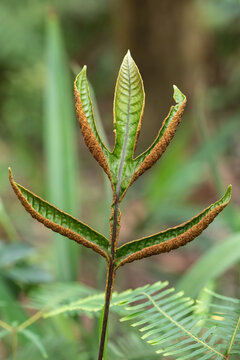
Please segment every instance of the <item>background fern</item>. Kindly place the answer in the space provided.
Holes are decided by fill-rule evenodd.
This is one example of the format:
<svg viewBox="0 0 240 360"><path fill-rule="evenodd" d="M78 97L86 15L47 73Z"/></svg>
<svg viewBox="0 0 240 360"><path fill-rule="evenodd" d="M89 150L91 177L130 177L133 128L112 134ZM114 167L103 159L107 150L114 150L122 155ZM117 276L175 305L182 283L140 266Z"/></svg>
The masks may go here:
<svg viewBox="0 0 240 360"><path fill-rule="evenodd" d="M167 282L157 282L157 283L132 290L128 290L121 293L114 292L111 307L112 311L121 316L121 321L129 323L140 331L142 340L151 345L154 352L170 359L182 360L189 359L193 360L198 359L204 360L211 359L217 360L224 359L238 359L240 352L240 300L222 296L205 289L210 295L211 302L200 300L196 301L184 296L183 292L176 292L173 288L169 288ZM52 309L47 309L44 315L45 318L65 314L72 316L76 314L99 315L104 303L104 294L76 284L70 296L73 301L69 301L63 296L59 300L59 293L67 294L65 285L60 284L51 291L49 285L45 285L45 289L32 295L32 299L36 307L42 307L48 305L51 297ZM117 358L121 359L125 350L129 354L133 354L130 350L136 341L136 334L132 334L130 338L112 341L110 348ZM149 347L142 344L142 352L154 357ZM126 359L142 359L136 355ZM80 294L81 299L75 300Z"/></svg>

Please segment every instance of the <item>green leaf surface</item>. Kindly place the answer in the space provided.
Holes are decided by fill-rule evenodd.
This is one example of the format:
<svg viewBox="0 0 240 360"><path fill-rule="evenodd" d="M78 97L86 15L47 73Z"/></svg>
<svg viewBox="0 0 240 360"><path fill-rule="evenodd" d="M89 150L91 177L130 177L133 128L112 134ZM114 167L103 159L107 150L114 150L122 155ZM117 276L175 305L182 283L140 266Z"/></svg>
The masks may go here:
<svg viewBox="0 0 240 360"><path fill-rule="evenodd" d="M94 135L102 149L106 157L109 155L109 150L107 149L100 136L97 128L94 113L93 106L86 74L87 68L88 67L84 66L81 71L76 78L75 84L79 93L83 109L88 122Z"/></svg>
<svg viewBox="0 0 240 360"><path fill-rule="evenodd" d="M205 287L208 282L218 277L222 274L228 269L235 264L240 260L240 233L236 233L221 242L216 244L203 255L187 272L178 283L177 288L183 290L184 290L185 294L195 298L201 290Z"/></svg>
<svg viewBox="0 0 240 360"><path fill-rule="evenodd" d="M101 312L104 305L104 301L105 297L103 292L92 291L92 295L88 296L81 297L80 290L81 292L81 285L77 285L80 287L79 295L80 294L79 298L77 300L69 302L69 299L66 297L61 299L61 303L57 304L56 303L45 313L44 317L52 317L61 314L65 314L84 313L90 316L92 313ZM149 286L149 284L139 288L133 290L131 289L124 291L120 293L114 292L112 298L110 306L113 311L121 315L125 314L125 305L129 304L127 303L134 300L138 295L138 299L144 298L141 292L147 290L151 295L155 292L165 288L168 284L167 282L157 282ZM48 297L44 296L43 298L41 290L35 293L33 301L35 302L39 308L39 304L42 304L42 306L46 306L46 304L49 304ZM172 289L166 289L165 295L174 290ZM56 294L54 297L60 296Z"/></svg>
<svg viewBox="0 0 240 360"><path fill-rule="evenodd" d="M172 120L186 99L186 97L174 84L173 89L174 87L174 92L173 97L176 103L176 105L172 106L156 138L152 144L146 151L141 154L134 160L138 167L150 153L155 146L160 140L168 128L171 123Z"/></svg>
<svg viewBox="0 0 240 360"><path fill-rule="evenodd" d="M99 252L98 249L104 252L108 249L108 241L105 237L82 222L70 215L62 211L39 197L20 185L14 182L10 171L10 180L16 194L21 202L29 213L35 218L42 223L47 227L84 245L88 247L92 247L95 251Z"/></svg>
<svg viewBox="0 0 240 360"><path fill-rule="evenodd" d="M115 146L110 158L110 168L114 185L121 182L120 194L122 194L130 182L134 169L133 160L133 156L136 143L141 124L141 119L143 114L144 104L144 91L142 79L136 65L128 51L124 59L120 69L115 90L114 107L114 120L115 142Z"/></svg>
<svg viewBox="0 0 240 360"><path fill-rule="evenodd" d="M202 359L199 354L205 354L203 359L208 359L215 360L218 354L219 359L224 359L224 352L232 340L233 347L230 354L239 353L240 340L239 333L239 300L226 297L217 294L213 294L211 304L208 305L208 312L197 313L196 310L199 309L199 305L189 297L185 297L182 291L178 292L168 286L168 282L158 282L132 290L128 290L120 293L114 292L112 297L111 310L122 317L121 321L131 322L132 326L140 330L142 339L153 346L153 351L178 359L186 358L197 360ZM88 317L97 312L100 313L104 304L104 293L97 293L94 289L89 297L88 288L84 295L82 284L75 284L73 289L77 300L69 303L69 297L67 296L51 306L43 317L54 317L60 314L86 314ZM35 294L34 300L38 305L45 306L51 298L58 297L61 292L61 284L56 288L55 284L46 286L45 296L40 288ZM62 284L64 290L67 284ZM51 291L51 286L56 294ZM77 292L79 297L76 296Z"/></svg>
<svg viewBox="0 0 240 360"><path fill-rule="evenodd" d="M208 313L196 314L194 310L198 307L192 299L183 296L183 292L178 293L174 291L166 296L165 291L157 292L150 295L147 288L142 294L145 294L145 299L140 297L141 293L136 296L133 302L129 302L127 309L130 313L120 320L123 321L130 321L132 326L138 328L144 341L154 346L156 353L178 360L206 360L227 359L226 353L231 354L230 359L235 359L234 354L239 354L240 348L239 325L239 300L225 297L215 294L214 302L210 304ZM221 304L218 300L223 300ZM137 303L138 299L142 301Z"/></svg>
<svg viewBox="0 0 240 360"><path fill-rule="evenodd" d="M49 12L46 18L46 32L45 45L46 57L45 62L46 70L44 108L44 123L43 134L46 169L46 185L48 200L69 213L76 212L76 197L75 190L77 186L76 182L78 169L76 131L77 123L75 118L72 91L72 86L67 58L60 23L57 12ZM54 263L58 279L68 281L76 279L78 271L79 253L80 248L73 242L67 242L57 234L54 235Z"/></svg>
<svg viewBox="0 0 240 360"><path fill-rule="evenodd" d="M141 239L130 242L124 245L117 249L116 254L116 259L118 259L129 256L135 253L151 246L160 244L167 241L175 238L183 234L199 223L202 220L217 207L226 205L230 201L231 193L231 186L229 186L224 196L219 200L213 204L196 216L189 221L179 226L161 232ZM117 265L120 261L118 260Z"/></svg>

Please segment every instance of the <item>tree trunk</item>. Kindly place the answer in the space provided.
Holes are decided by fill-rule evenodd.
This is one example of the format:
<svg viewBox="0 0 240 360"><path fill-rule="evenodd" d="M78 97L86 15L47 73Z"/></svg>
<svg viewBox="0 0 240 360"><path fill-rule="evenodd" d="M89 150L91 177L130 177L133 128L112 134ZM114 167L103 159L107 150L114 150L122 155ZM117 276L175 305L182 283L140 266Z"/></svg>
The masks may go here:
<svg viewBox="0 0 240 360"><path fill-rule="evenodd" d="M167 114L171 105L174 103L172 96L173 92L172 85L175 84L186 94L190 101L193 96L195 85L202 76L201 66L203 54L203 43L204 37L198 22L198 16L194 0L117 0L117 6L115 6L115 27L118 45L121 51L121 58L128 48L129 48L139 68L144 81L146 96L146 103L145 114L143 124L143 133L146 128L145 134L149 134L149 137L140 138L141 143L140 148L146 147L156 135L162 121Z"/></svg>

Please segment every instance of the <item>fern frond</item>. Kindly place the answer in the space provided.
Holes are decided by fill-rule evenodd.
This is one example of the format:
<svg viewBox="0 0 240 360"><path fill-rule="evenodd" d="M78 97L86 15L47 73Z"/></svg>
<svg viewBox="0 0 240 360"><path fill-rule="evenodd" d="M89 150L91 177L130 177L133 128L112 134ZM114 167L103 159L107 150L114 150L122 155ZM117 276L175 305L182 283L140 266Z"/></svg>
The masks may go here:
<svg viewBox="0 0 240 360"><path fill-rule="evenodd" d="M101 311L104 304L104 293L90 288L82 284L74 283L58 283L54 284L48 284L33 292L31 296L31 307L38 309L47 308L44 317L50 317L62 314L84 313L89 315L91 312L94 313ZM133 290L130 289L120 293L116 292L113 293L111 304L111 309L120 315L126 314L125 305L134 301L142 292L147 291L150 295L160 290L164 290L165 295L172 292L174 289L167 289L168 282L157 282L151 285L147 285ZM143 295L139 296L143 297Z"/></svg>
<svg viewBox="0 0 240 360"><path fill-rule="evenodd" d="M183 293L172 293L167 296L162 292L151 295L146 291L142 293L145 299L136 298L135 300L141 300L141 303L136 305L133 303L127 308L131 313L120 320L123 321L131 320L132 326L136 327L143 333L142 338L155 347L157 353L179 360L196 359L206 360L209 359L227 359L235 354L240 355L240 335L239 331L240 321L240 300L228 298L215 294L215 298L222 300L221 304L215 303L210 305L210 313L202 315L196 314L196 304L191 299L183 297Z"/></svg>
<svg viewBox="0 0 240 360"><path fill-rule="evenodd" d="M131 321L131 325L139 330L142 334L142 338L147 344L154 345L153 350L157 353L175 360L219 360L223 359L230 360L238 359L240 354L240 300L222 296L211 292L212 300L205 313L198 311L200 301L196 302L188 297L184 297L182 292L177 292L172 288L168 288L168 282L156 282L156 283L120 293L114 292L111 303L111 310L121 316L121 321ZM85 314L91 316L101 311L104 304L104 294L78 284L67 285L62 283L57 286L45 286L46 291L37 292L34 297L35 304L44 306L52 300L59 299L59 293L62 293L61 301L57 301L45 312L44 317L51 317L61 314ZM123 341L117 345L115 350L126 348ZM123 359L121 350L116 358ZM66 296L64 297L64 288Z"/></svg>
<svg viewBox="0 0 240 360"><path fill-rule="evenodd" d="M209 306L209 313L206 314L205 326L216 326L216 330L215 333L222 342L226 344L227 354L228 355L238 354L240 357L240 301L239 299L223 296L212 291L205 289L206 292L210 293L213 299L213 303Z"/></svg>

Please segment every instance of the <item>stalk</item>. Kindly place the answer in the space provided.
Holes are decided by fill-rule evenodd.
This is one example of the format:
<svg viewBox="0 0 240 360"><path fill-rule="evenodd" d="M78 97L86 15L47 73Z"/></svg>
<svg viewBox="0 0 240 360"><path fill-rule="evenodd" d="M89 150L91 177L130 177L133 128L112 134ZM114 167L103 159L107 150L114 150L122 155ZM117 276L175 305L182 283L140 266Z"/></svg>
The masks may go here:
<svg viewBox="0 0 240 360"><path fill-rule="evenodd" d="M109 313L110 304L114 283L115 277L114 260L115 250L115 246L117 239L117 232L118 218L119 196L119 190L117 193L114 211L113 222L112 234L111 253L110 260L108 265L108 269L106 285L105 296L105 306L102 326L100 343L99 348L98 360L102 360L104 351L105 340Z"/></svg>
<svg viewBox="0 0 240 360"><path fill-rule="evenodd" d="M109 263L108 268L108 272L106 285L105 300L105 307L103 321L100 344L98 360L102 360L104 349L107 325L108 320L110 303L112 294L115 276L114 261L115 252L116 244L118 236L117 228L118 224L118 211L119 205L121 184L121 180L123 169L124 162L126 154L127 143L129 132L130 112L131 92L131 83L130 70L128 65L129 94L128 104L127 123L125 137L122 151L120 164L118 172L117 182L116 189L116 198L115 203L113 202L114 205L113 223L112 231L111 254Z"/></svg>

